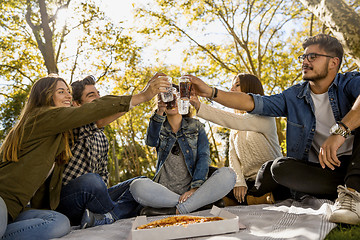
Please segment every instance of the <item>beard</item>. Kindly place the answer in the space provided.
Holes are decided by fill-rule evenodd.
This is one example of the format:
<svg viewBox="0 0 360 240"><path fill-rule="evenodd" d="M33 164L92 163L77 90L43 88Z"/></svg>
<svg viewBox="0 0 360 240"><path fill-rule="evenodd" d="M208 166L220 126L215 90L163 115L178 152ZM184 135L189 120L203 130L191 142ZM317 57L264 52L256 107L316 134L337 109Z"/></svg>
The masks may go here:
<svg viewBox="0 0 360 240"><path fill-rule="evenodd" d="M327 77L328 75L328 71L327 67L322 67L324 68L320 69L322 71L317 71L312 73L314 74L311 76L303 76L303 80L307 81L311 81L315 82L319 80L321 80ZM310 70L313 70L313 68L307 65L304 65L304 67Z"/></svg>

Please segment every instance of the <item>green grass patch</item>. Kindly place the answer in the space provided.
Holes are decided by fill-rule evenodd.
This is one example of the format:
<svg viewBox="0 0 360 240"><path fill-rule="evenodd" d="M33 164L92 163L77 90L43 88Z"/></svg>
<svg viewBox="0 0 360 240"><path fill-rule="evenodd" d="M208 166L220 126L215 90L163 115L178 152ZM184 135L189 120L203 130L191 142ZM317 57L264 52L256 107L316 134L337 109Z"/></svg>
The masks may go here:
<svg viewBox="0 0 360 240"><path fill-rule="evenodd" d="M331 231L326 237L325 240L359 240L360 238L360 225L352 225L342 224L338 224L338 226Z"/></svg>

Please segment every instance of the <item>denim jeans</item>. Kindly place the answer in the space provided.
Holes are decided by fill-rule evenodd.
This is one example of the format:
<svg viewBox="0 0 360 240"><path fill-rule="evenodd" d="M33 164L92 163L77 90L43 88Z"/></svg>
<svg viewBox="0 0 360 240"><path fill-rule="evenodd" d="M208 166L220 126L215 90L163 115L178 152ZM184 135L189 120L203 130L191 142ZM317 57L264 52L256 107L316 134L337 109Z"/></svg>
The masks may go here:
<svg viewBox="0 0 360 240"><path fill-rule="evenodd" d="M67 216L73 225L79 225L85 209L89 209L91 212L103 214L110 212L115 220L132 217L136 216L140 208L139 204L135 201L130 193L129 188L130 183L137 178L130 179L120 183L108 189L101 177L97 174L93 173L87 173L71 181L62 188L59 207L56 209Z"/></svg>
<svg viewBox="0 0 360 240"><path fill-rule="evenodd" d="M159 208L176 207L181 214L189 213L198 209L206 205L214 202L224 197L234 187L236 180L235 172L230 168L224 167L217 170L183 203L179 203L179 195L171 191L167 188L147 178L134 180L130 186L130 190L135 200L139 202L141 205Z"/></svg>
<svg viewBox="0 0 360 240"><path fill-rule="evenodd" d="M0 196L0 238L2 237L6 229L7 225L7 215L8 217L7 209L6 205L2 198Z"/></svg>
<svg viewBox="0 0 360 240"><path fill-rule="evenodd" d="M15 221L7 225L6 231L5 232L1 239L4 240L13 240L17 239L36 240L45 240L53 238L59 238L69 233L70 231L70 223L67 217L60 213L50 210L28 210L19 214Z"/></svg>

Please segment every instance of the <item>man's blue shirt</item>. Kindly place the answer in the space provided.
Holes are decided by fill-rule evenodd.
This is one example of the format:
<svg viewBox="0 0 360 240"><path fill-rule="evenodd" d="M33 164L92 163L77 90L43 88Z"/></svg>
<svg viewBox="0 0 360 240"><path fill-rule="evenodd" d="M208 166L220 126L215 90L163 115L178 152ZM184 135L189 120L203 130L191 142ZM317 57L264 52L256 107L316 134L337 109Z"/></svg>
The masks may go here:
<svg viewBox="0 0 360 240"><path fill-rule="evenodd" d="M254 110L249 113L275 117L287 117L287 130L286 134L287 144L287 156L293 158L307 161L314 136L316 128L316 121L314 113L314 106L310 92L309 81L304 83L295 85L291 87L279 94L268 96L263 96L252 94L255 104ZM360 93L360 72L349 72L344 74L338 73L328 90L330 104L336 121L340 121L350 110Z"/></svg>

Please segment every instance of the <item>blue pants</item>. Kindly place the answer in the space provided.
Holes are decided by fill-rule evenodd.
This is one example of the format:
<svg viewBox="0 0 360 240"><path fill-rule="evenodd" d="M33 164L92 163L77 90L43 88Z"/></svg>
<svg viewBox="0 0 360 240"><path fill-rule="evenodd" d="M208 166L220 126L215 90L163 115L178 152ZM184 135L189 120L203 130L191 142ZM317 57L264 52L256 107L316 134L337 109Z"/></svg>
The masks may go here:
<svg viewBox="0 0 360 240"><path fill-rule="evenodd" d="M79 225L85 209L89 209L91 212L104 214L110 212L115 220L132 217L136 216L141 206L135 201L130 193L129 188L130 184L135 178L124 181L108 189L101 177L97 174L89 173L81 176L71 181L66 185L62 187L60 202L59 206L56 210L66 215L70 220L73 225Z"/></svg>
<svg viewBox="0 0 360 240"><path fill-rule="evenodd" d="M1 239L4 240L13 240L17 239L36 240L45 240L55 238L59 238L69 233L70 231L70 223L67 217L57 212L49 210L28 210L21 213L19 215L15 220L15 221L7 225L3 223L4 217L4 211L7 216L6 206L1 204L0 213L1 229L4 229L4 225L7 228ZM1 237L2 232L0 232Z"/></svg>
<svg viewBox="0 0 360 240"><path fill-rule="evenodd" d="M214 202L222 198L232 190L236 181L236 173L230 168L224 167L217 170L183 203L179 203L180 195L171 191L162 185L147 178L134 180L130 186L130 190L136 200L142 205L157 208L177 207L179 213L184 214L194 211L206 205Z"/></svg>
<svg viewBox="0 0 360 240"><path fill-rule="evenodd" d="M2 198L0 196L0 238L2 237L6 229L7 225L7 215L8 217L7 209L6 205Z"/></svg>

